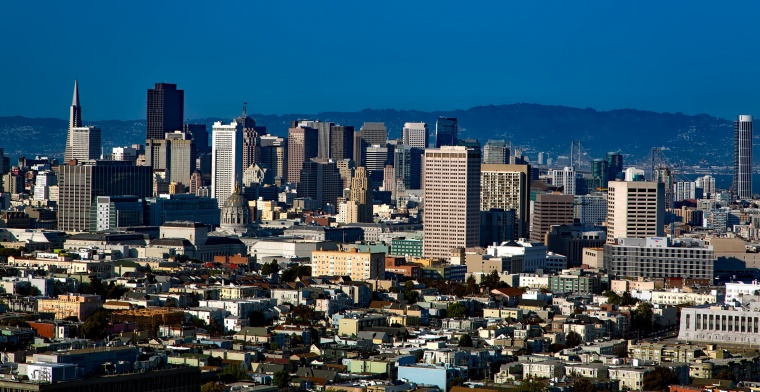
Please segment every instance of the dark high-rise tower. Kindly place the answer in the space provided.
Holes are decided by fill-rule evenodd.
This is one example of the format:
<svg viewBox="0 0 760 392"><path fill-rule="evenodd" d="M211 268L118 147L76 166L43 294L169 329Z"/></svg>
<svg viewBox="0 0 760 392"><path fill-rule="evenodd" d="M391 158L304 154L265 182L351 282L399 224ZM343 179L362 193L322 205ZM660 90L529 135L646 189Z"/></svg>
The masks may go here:
<svg viewBox="0 0 760 392"><path fill-rule="evenodd" d="M735 192L735 198L741 200L750 200L752 195L752 137L753 117L750 115L740 115L734 124L734 168L733 185Z"/></svg>
<svg viewBox="0 0 760 392"><path fill-rule="evenodd" d="M300 181L300 174L304 163L318 156L318 130L310 126L308 121L293 121L290 126L288 135L287 154L287 181L298 184Z"/></svg>
<svg viewBox="0 0 760 392"><path fill-rule="evenodd" d="M439 117L436 123L436 148L440 148L442 146L454 146L458 145L458 122L457 118L453 118Z"/></svg>
<svg viewBox="0 0 760 392"><path fill-rule="evenodd" d="M247 115L246 102L243 107L242 115L235 121L239 124L242 124L243 128L243 170L254 164L261 162L260 155L260 145L259 141L261 136L267 134L266 127L262 126L257 126L254 119Z"/></svg>
<svg viewBox="0 0 760 392"><path fill-rule="evenodd" d="M184 90L178 90L176 84L162 83L156 83L154 89L147 90L147 122L146 139L164 139L165 133L169 133L178 130L183 130L184 106Z"/></svg>

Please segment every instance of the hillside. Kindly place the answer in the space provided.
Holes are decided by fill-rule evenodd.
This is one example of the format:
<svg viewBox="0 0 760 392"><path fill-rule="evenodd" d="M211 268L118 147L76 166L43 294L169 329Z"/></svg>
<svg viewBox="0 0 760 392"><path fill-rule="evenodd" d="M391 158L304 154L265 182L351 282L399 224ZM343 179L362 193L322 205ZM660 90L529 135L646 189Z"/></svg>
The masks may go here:
<svg viewBox="0 0 760 392"><path fill-rule="evenodd" d="M286 135L289 121L296 119L316 119L360 127L364 121L382 121L386 123L391 137L399 137L404 123L410 121L426 121L434 131L437 116L453 116L460 120L460 137L479 139L483 144L489 139L510 139L534 160L537 151L548 151L554 156L568 153L571 140L579 140L592 157L598 157L609 151L621 151L629 155L628 162L640 162L655 145L670 148L667 154L671 160L693 165L703 159L710 164L726 165L732 162L732 122L705 114L660 113L628 109L605 111L558 106L519 103L521 104L479 106L464 110L430 112L386 109L367 109L356 112L326 112L314 114L252 115L259 125L265 125L272 134ZM0 145L11 157L41 155L62 156L65 142L67 122L63 119L14 117L0 117ZM103 144L105 148L144 142L145 120L127 121L107 120L94 122L103 129ZM191 120L211 125L217 118Z"/></svg>

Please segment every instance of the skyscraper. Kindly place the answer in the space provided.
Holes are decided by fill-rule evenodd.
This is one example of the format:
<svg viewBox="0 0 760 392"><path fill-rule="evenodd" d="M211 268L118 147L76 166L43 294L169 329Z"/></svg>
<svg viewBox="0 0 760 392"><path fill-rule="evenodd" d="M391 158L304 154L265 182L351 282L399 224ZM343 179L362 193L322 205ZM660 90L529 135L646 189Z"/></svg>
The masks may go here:
<svg viewBox="0 0 760 392"><path fill-rule="evenodd" d="M300 175L300 181L296 191L299 198L305 197L309 197L316 201L322 210L330 206L336 210L337 199L342 196L343 183L335 161L326 159L315 158L307 162L303 163Z"/></svg>
<svg viewBox="0 0 760 392"><path fill-rule="evenodd" d="M309 162L312 158L316 158L318 154L318 130L308 124L314 122L300 121L292 121L288 133L287 172L287 181L297 184L300 182L300 175L304 162Z"/></svg>
<svg viewBox="0 0 760 392"><path fill-rule="evenodd" d="M752 152L753 120L752 115L740 115L734 124L734 173L733 184L735 192L735 199L742 200L750 200L752 197Z"/></svg>
<svg viewBox="0 0 760 392"><path fill-rule="evenodd" d="M84 127L75 127L70 129L69 134L69 140L70 144L66 146L65 157L67 164L71 159L81 160L86 160L99 159L101 154L101 128L93 126L86 126Z"/></svg>
<svg viewBox="0 0 760 392"><path fill-rule="evenodd" d="M530 195L531 169L530 165L485 164L481 166L481 211L488 211L494 209L501 209L506 211L512 209L516 211L515 238L525 238L529 237L530 219Z"/></svg>
<svg viewBox="0 0 760 392"><path fill-rule="evenodd" d="M247 110L246 105L244 105L242 114L236 121L238 124L242 124L243 128L243 168L245 169L254 164L260 162L260 150L259 141L261 136L266 134L266 128L264 127L256 126L256 123L254 119L247 115Z"/></svg>
<svg viewBox="0 0 760 392"><path fill-rule="evenodd" d="M287 178L287 139L280 137L269 135L264 135L259 137L260 151L260 160L273 174L273 178L280 177L284 182Z"/></svg>
<svg viewBox="0 0 760 392"><path fill-rule="evenodd" d="M96 196L114 196L131 195L140 198L149 197L152 193L152 179L151 166L135 166L133 162L125 161L97 161L91 160L80 162L76 165L61 165L59 176L59 198L58 229L65 231L93 231L91 215L92 209L96 207Z"/></svg>
<svg viewBox="0 0 760 392"><path fill-rule="evenodd" d="M67 148L71 145L70 138L71 137L70 132L72 128L82 127L81 107L80 104L78 86L78 80L75 80L74 90L73 95L72 104L70 108L69 126L68 128L69 134L67 134Z"/></svg>
<svg viewBox="0 0 760 392"><path fill-rule="evenodd" d="M184 185L189 185L190 178L196 167L196 148L193 140L190 139L191 135L181 131L176 131L171 133L166 133L166 139L150 139L146 140L145 155L147 165L152 167L154 171L165 171L165 181L182 183Z"/></svg>
<svg viewBox="0 0 760 392"><path fill-rule="evenodd" d="M242 172L243 138L242 125L234 121L230 125L225 125L219 121L213 124L212 133L212 165L211 188L211 197L216 198L220 208L224 206L225 201L242 181Z"/></svg>
<svg viewBox="0 0 760 392"><path fill-rule="evenodd" d="M563 194L538 194L534 203L533 220L530 240L537 242L544 242L546 233L550 231L553 225L572 224L574 219L574 196Z"/></svg>
<svg viewBox="0 0 760 392"><path fill-rule="evenodd" d="M362 166L366 163L365 158L366 149L371 146L376 145L384 146L387 142L387 128L383 122L365 122L358 132L354 132L353 160L357 166Z"/></svg>
<svg viewBox="0 0 760 392"><path fill-rule="evenodd" d="M565 167L561 170L555 169L549 171L552 181L552 185L558 187L562 187L562 194L573 195L576 193L576 173L573 167Z"/></svg>
<svg viewBox="0 0 760 392"><path fill-rule="evenodd" d="M458 122L457 118L439 117L436 123L436 148L440 148L442 146L454 146L458 145Z"/></svg>
<svg viewBox="0 0 760 392"><path fill-rule="evenodd" d="M183 124L183 131L187 134L191 135L192 140L193 140L196 147L196 153L199 154L209 153L209 137L206 124Z"/></svg>
<svg viewBox="0 0 760 392"><path fill-rule="evenodd" d="M613 181L617 178L619 173L623 172L623 158L622 154L613 152L608 152L606 156L607 166L608 171L607 176L608 181Z"/></svg>
<svg viewBox="0 0 760 392"><path fill-rule="evenodd" d="M356 168L354 176L351 181L350 195L350 199L347 203L347 223L369 223L373 222L373 204L372 189L368 174L365 168L360 166Z"/></svg>
<svg viewBox="0 0 760 392"><path fill-rule="evenodd" d="M510 152L509 148L504 140L488 140L484 147L484 156L483 163L488 164L506 164L509 162Z"/></svg>
<svg viewBox="0 0 760 392"><path fill-rule="evenodd" d="M480 225L480 198L481 155L480 151L458 146L444 146L438 149L426 149L424 157L424 199L425 203L423 215L423 254L427 257L449 258L453 248L465 248L479 245Z"/></svg>
<svg viewBox="0 0 760 392"><path fill-rule="evenodd" d="M400 145L396 147L394 154L394 161L393 165L395 173L395 177L403 181L405 189L422 189L422 183L421 179L422 173L422 165L424 149L405 145Z"/></svg>
<svg viewBox="0 0 760 392"><path fill-rule="evenodd" d="M613 243L616 238L623 238L634 237L639 238L664 236L665 196L665 188L663 182L653 182L637 181L633 182L615 181L610 181L608 189L607 230L607 241Z"/></svg>
<svg viewBox="0 0 760 392"><path fill-rule="evenodd" d="M177 130L183 130L184 106L184 90L177 90L177 84L161 83L156 83L154 89L147 89L147 120L146 139L163 139L165 134Z"/></svg>
<svg viewBox="0 0 760 392"><path fill-rule="evenodd" d="M429 129L427 124L423 122L406 122L402 131L402 143L407 146L424 149L428 147L429 141Z"/></svg>

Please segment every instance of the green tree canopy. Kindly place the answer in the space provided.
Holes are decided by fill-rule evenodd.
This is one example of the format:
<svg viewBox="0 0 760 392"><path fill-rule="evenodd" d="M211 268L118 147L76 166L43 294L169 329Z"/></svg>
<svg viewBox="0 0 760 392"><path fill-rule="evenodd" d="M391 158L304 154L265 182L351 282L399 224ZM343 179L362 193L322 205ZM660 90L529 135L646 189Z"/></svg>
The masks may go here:
<svg viewBox="0 0 760 392"><path fill-rule="evenodd" d="M282 371L275 372L273 376L273 385L279 388L284 388L288 386L291 378L289 373L284 370L280 370Z"/></svg>
<svg viewBox="0 0 760 392"><path fill-rule="evenodd" d="M519 385L510 391L517 392L548 392L548 388L547 385L539 381L531 379L521 381Z"/></svg>
<svg viewBox="0 0 760 392"><path fill-rule="evenodd" d="M203 384L201 387L201 392L223 392L224 389L216 382L210 382Z"/></svg>
<svg viewBox="0 0 760 392"><path fill-rule="evenodd" d="M84 321L79 330L80 336L84 338L95 340L101 340L108 336L107 328L109 324L111 315L109 310L104 309L98 309Z"/></svg>
<svg viewBox="0 0 760 392"><path fill-rule="evenodd" d="M280 269L278 264L276 260L272 260L271 262L267 264L263 264L260 272L263 275L277 274L278 273Z"/></svg>
<svg viewBox="0 0 760 392"><path fill-rule="evenodd" d="M675 372L668 368L659 366L644 375L643 382L643 390L652 391L668 392L670 385L679 385L679 380Z"/></svg>
<svg viewBox="0 0 760 392"><path fill-rule="evenodd" d="M456 318L463 318L468 316L468 309L462 304L458 302L454 302L456 303L449 304L447 308L447 312L446 313L447 317Z"/></svg>
<svg viewBox="0 0 760 392"><path fill-rule="evenodd" d="M461 336L460 337L458 343L459 348L460 347L473 347L473 342L472 338L469 334L465 334Z"/></svg>

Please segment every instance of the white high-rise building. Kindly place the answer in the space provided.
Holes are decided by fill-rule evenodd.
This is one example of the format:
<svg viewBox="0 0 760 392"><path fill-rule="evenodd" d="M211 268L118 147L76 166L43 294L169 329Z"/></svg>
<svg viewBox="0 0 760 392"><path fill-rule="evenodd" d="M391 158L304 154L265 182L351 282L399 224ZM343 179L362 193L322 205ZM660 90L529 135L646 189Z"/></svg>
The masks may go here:
<svg viewBox="0 0 760 392"><path fill-rule="evenodd" d="M734 171L733 186L735 193L735 199L744 200L749 200L752 196L752 161L753 117L750 115L740 115L734 125Z"/></svg>
<svg viewBox="0 0 760 392"><path fill-rule="evenodd" d="M705 176L697 178L695 182L696 186L703 189L703 198L711 198L715 193L715 178L710 175L705 175Z"/></svg>
<svg viewBox="0 0 760 392"><path fill-rule="evenodd" d="M573 167L565 167L561 170L551 170L550 174L552 181L552 185L563 188L563 194L574 195L576 191L576 173Z"/></svg>
<svg viewBox="0 0 760 392"><path fill-rule="evenodd" d="M135 162L137 159L137 150L133 147L114 147L112 150L112 160L126 161L130 161Z"/></svg>
<svg viewBox="0 0 760 392"><path fill-rule="evenodd" d="M695 182L682 181L678 181L673 184L673 201L682 201L688 199L696 199L696 187L697 187Z"/></svg>
<svg viewBox="0 0 760 392"><path fill-rule="evenodd" d="M83 127L74 127L69 132L69 140L71 144L66 146L66 162L75 159L80 161L85 160L100 159L101 151L101 128L93 126L87 126Z"/></svg>
<svg viewBox="0 0 760 392"><path fill-rule="evenodd" d="M580 224L587 225L602 226L607 218L607 197L606 193L596 192L588 195L576 195L574 199L574 218L579 220Z"/></svg>
<svg viewBox="0 0 760 392"><path fill-rule="evenodd" d="M625 175L625 181L637 181L641 180L645 178L645 174L644 170L635 168L633 167L629 167L624 171Z"/></svg>
<svg viewBox="0 0 760 392"><path fill-rule="evenodd" d="M664 236L664 218L665 212L664 203L665 185L660 182L635 181L631 182L617 181L609 181L608 186L607 231L607 243L614 243L617 238L633 238L660 237Z"/></svg>
<svg viewBox="0 0 760 392"><path fill-rule="evenodd" d="M234 121L228 125L223 124L219 121L214 123L212 130L212 162L211 197L216 198L220 208L224 206L226 199L234 192L236 185L242 181L243 135L242 125Z"/></svg>
<svg viewBox="0 0 760 392"><path fill-rule="evenodd" d="M50 200L49 187L57 185L57 174L53 171L46 170L38 172L35 178L34 195L34 200L39 201Z"/></svg>
<svg viewBox="0 0 760 392"><path fill-rule="evenodd" d="M411 147L422 148L427 148L429 141L429 129L427 124L423 122L409 122L404 125L402 133L403 144Z"/></svg>

